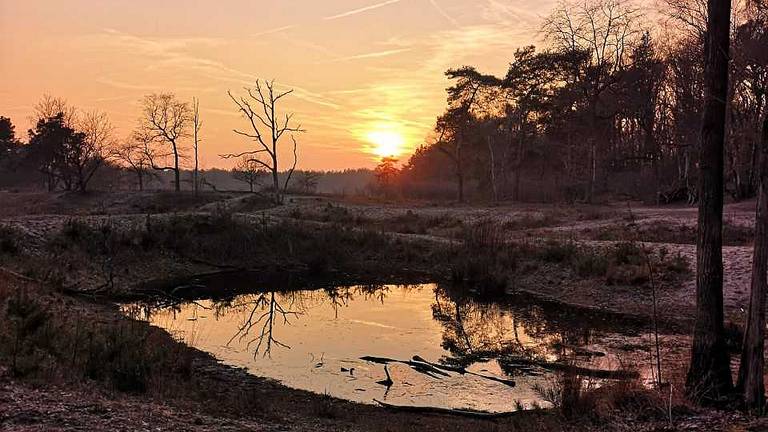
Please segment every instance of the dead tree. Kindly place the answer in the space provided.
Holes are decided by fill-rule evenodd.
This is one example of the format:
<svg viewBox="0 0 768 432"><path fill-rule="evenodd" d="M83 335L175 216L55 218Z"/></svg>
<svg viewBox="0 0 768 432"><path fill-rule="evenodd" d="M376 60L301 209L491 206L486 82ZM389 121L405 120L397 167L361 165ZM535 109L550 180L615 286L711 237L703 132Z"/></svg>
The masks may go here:
<svg viewBox="0 0 768 432"><path fill-rule="evenodd" d="M699 172L699 197L697 243L697 288L696 293L697 307L690 366L687 376L686 387L687 394L696 400L715 401L732 391L732 381L723 323L723 281L722 238L725 122L728 97L729 42L731 0L709 0L704 73L705 89L704 112L701 129Z"/></svg>
<svg viewBox="0 0 768 432"><path fill-rule="evenodd" d="M248 138L256 143L256 149L235 154L225 154L220 156L226 159L248 156L250 160L266 169L271 175L272 179L273 197L275 204L281 204L297 162L297 144L293 133L306 132L301 126L292 124L293 113L279 115L277 105L282 98L291 94L293 90L280 91L276 89L274 81L262 81L257 80L254 87L244 89L247 93L247 97L236 97L230 91L228 94L237 107L243 117L252 131L246 132L235 129L234 133ZM286 132L291 135L293 159L292 166L286 171L284 185L280 185L279 179L281 139Z"/></svg>
<svg viewBox="0 0 768 432"><path fill-rule="evenodd" d="M246 320L239 326L236 334L229 340L228 345L237 339L240 342L246 342L246 349L253 347L253 354L255 358L261 352L264 357L270 357L273 344L285 348L290 348L288 345L278 340L274 335L274 326L282 320L282 325L289 325L289 318L299 316L301 312L285 309L280 303L274 292L267 294L262 294L257 297L248 305L242 305L250 307L250 312ZM251 330L259 329L258 335L251 334Z"/></svg>
<svg viewBox="0 0 768 432"><path fill-rule="evenodd" d="M200 139L199 134L202 124L199 112L199 99L193 97L193 135L194 139L193 143L194 147L194 158L193 187L195 195L197 195L199 190L199 157L198 159Z"/></svg>
<svg viewBox="0 0 768 432"><path fill-rule="evenodd" d="M192 113L188 104L177 100L174 94L166 93L146 95L142 102L142 116L137 134L145 145L145 152L152 168L159 171L174 171L174 186L176 191L180 192L180 161L182 157L180 141L188 136L188 127L192 119ZM172 159L172 164L159 165L160 160L166 161Z"/></svg>

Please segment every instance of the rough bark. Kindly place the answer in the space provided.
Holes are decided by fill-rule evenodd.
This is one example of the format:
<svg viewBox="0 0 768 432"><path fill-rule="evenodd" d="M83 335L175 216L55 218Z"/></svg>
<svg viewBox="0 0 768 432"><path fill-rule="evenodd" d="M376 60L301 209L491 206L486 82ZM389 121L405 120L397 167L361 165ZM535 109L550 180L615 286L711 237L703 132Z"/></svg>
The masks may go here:
<svg viewBox="0 0 768 432"><path fill-rule="evenodd" d="M690 398L704 402L716 401L732 391L732 382L724 334L723 317L722 211L723 205L724 146L728 77L730 10L730 0L708 0L708 29L705 48L705 95L700 147L699 204L698 210L696 316L692 347L690 368L687 375L686 390Z"/></svg>
<svg viewBox="0 0 768 432"><path fill-rule="evenodd" d="M744 402L747 409L762 413L765 405L764 368L765 315L768 268L768 115L764 120L760 149L759 178L755 228L755 237L752 267L751 294L738 379L738 388L743 392Z"/></svg>

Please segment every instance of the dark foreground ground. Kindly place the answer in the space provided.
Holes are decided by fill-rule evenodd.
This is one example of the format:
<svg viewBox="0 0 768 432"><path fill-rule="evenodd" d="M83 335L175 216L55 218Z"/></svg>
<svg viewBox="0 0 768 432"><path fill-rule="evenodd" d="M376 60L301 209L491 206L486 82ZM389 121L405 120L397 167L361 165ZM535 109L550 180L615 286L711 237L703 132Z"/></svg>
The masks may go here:
<svg viewBox="0 0 768 432"><path fill-rule="evenodd" d="M435 430L762 430L761 421L734 413L694 409L679 395L687 357L687 337L662 341L673 392L649 390L636 383L627 383L582 396L570 409L525 411L504 419L480 420L450 415L395 412L291 389L222 365L205 354L182 345L161 330L124 319L112 304L115 299L148 295L147 280L234 269L251 269L266 275L302 274L325 277L390 281L399 278L459 279L495 290L484 295L502 295L508 290L524 291L555 302L649 319L651 278L657 291L663 324L685 330L690 326L693 309L692 259L695 210L687 208L651 208L623 205L592 207L525 206L443 207L420 204L391 206L295 196L287 205L272 209L258 197L234 194L179 198L170 206L151 194L96 195L76 198L38 194L3 195L0 244L0 430ZM748 292L752 204L729 206L726 256L726 306L729 319L738 324ZM642 269L651 261L653 274Z"/></svg>

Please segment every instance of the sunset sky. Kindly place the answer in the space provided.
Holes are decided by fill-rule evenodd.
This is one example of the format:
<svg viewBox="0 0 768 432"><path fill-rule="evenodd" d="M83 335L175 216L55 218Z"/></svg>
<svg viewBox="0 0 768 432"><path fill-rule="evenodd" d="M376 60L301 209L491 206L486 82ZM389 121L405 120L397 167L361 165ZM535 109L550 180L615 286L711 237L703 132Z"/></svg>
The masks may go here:
<svg viewBox="0 0 768 432"><path fill-rule="evenodd" d="M377 144L401 153L402 158L424 141L445 104L445 69L469 63L491 73L502 74L517 47L538 41L540 21L556 4L556 0L218 0L0 0L0 114L11 118L25 137L33 104L44 94L64 97L79 108L106 110L122 138L128 135L138 121L140 97L151 92L171 91L184 100L200 97L203 122L202 167L228 166L217 154L248 150L253 145L230 131L244 125L226 92L251 85L256 78L274 78L278 83L295 89L295 95L285 100L284 108L293 112L307 132L300 137L300 169L338 169L376 165Z"/></svg>

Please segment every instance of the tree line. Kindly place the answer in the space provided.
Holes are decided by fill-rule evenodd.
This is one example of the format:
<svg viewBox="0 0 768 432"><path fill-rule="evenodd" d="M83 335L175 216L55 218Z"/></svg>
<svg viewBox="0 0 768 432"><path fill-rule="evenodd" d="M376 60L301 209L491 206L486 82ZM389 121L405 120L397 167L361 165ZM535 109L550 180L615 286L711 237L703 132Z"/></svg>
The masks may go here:
<svg viewBox="0 0 768 432"><path fill-rule="evenodd" d="M171 93L152 93L141 99L141 112L134 130L125 138L120 138L105 112L80 110L61 98L46 95L35 105L31 119L34 126L27 133L27 141L23 142L10 118L0 116L0 169L6 183L42 182L48 191L59 190L85 192L99 170L108 167L131 173L139 190L143 190L148 179L159 179L161 173L172 173L174 191L181 192L182 174L185 165L192 165L192 188L196 193L206 183L199 170L199 152L202 139L202 124L199 101L196 97L190 102L184 102ZM246 96L238 98L228 93L248 125L248 133L235 129L234 133L251 141L256 148L235 155L229 154L219 155L225 159L236 157L243 159L233 170L233 177L249 182L252 191L258 180L268 175L273 181L269 187L274 203L281 203L288 188L298 160L298 144L294 135L305 131L293 122L293 114L278 114L278 101L291 94L292 90L278 91L274 81L257 81L254 88L245 88ZM292 164L285 169L279 163L286 132L291 140ZM304 172L299 180L303 187L314 190L317 180L313 174Z"/></svg>
<svg viewBox="0 0 768 432"><path fill-rule="evenodd" d="M447 108L437 120L430 138L403 164L394 183L401 194L428 197L443 196L462 201L468 196L490 200L593 201L598 195L623 196L661 202L697 201L698 146L704 103L704 68L707 9L706 0L665 0L662 26L650 27L648 17L631 3L622 0L592 0L562 3L544 20L545 47L524 46L514 53L505 76L489 75L470 65L448 70ZM725 158L725 188L736 200L755 196L759 182L759 145L768 87L768 26L765 9L751 3L734 11L733 31L731 35Z"/></svg>

